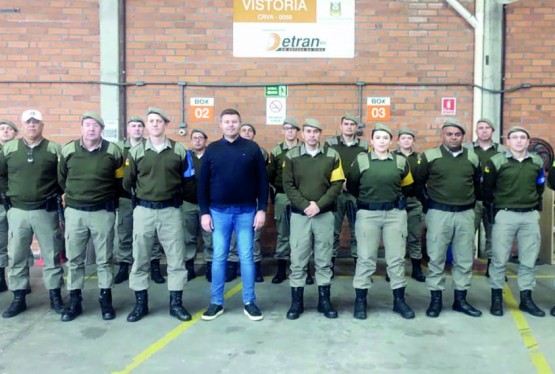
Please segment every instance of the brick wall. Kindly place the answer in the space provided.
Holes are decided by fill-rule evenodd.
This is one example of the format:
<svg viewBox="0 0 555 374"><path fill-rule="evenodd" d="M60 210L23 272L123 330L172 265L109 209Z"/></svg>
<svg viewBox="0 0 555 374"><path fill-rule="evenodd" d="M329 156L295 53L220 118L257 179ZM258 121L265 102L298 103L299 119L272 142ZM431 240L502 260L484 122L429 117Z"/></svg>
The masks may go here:
<svg viewBox="0 0 555 374"><path fill-rule="evenodd" d="M508 6L507 19L508 31L507 35L506 88L524 83L555 85L555 12L555 3L551 1L522 1ZM555 120L555 87L541 87L521 90L505 95L505 120L506 128L513 125L524 126L532 130L532 136L540 137L555 145L555 136L553 124Z"/></svg>

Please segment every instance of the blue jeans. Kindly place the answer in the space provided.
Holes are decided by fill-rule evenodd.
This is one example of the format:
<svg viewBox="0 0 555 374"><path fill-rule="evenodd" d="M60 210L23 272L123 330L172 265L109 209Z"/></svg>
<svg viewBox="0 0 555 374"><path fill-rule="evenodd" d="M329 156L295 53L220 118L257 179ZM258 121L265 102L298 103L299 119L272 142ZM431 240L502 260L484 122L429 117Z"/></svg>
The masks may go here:
<svg viewBox="0 0 555 374"><path fill-rule="evenodd" d="M224 291L226 272L226 265L230 244L232 232L235 231L237 240L237 248L239 255L243 288L243 300L244 304L255 302L255 284L254 279L255 275L253 255L253 248L254 230L253 225L255 213L255 207L246 207L231 206L224 208L211 208L210 212L214 228L212 236L213 244L212 276L211 291L211 304L223 305L224 301Z"/></svg>

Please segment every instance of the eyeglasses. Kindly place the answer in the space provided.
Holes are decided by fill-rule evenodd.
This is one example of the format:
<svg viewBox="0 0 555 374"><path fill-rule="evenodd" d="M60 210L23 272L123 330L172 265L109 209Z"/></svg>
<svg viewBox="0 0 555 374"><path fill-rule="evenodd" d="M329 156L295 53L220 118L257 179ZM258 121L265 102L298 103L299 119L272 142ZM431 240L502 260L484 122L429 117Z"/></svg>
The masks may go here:
<svg viewBox="0 0 555 374"><path fill-rule="evenodd" d="M283 129L284 131L288 131L296 129L295 127L291 126L284 126Z"/></svg>
<svg viewBox="0 0 555 374"><path fill-rule="evenodd" d="M27 151L27 162L29 163L33 163L34 161L33 153L33 149L31 148L30 147Z"/></svg>

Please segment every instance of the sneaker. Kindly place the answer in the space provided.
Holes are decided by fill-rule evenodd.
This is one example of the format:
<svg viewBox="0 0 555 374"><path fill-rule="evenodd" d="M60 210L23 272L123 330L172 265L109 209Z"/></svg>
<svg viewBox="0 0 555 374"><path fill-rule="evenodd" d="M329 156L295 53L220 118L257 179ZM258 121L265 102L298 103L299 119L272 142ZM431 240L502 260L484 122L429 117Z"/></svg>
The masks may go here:
<svg viewBox="0 0 555 374"><path fill-rule="evenodd" d="M203 314L201 318L206 321L210 321L215 319L225 312L222 305L212 304L210 304L206 311Z"/></svg>
<svg viewBox="0 0 555 374"><path fill-rule="evenodd" d="M246 304L244 308L244 313L250 320L255 321L259 321L263 319L263 316L260 310L253 301L252 303Z"/></svg>

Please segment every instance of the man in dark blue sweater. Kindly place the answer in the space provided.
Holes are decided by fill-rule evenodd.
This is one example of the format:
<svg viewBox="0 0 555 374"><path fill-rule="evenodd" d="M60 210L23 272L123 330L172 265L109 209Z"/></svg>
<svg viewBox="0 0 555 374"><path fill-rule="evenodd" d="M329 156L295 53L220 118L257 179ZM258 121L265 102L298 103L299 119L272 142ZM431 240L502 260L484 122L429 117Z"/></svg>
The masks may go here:
<svg viewBox="0 0 555 374"><path fill-rule="evenodd" d="M220 116L220 124L223 134L222 139L210 144L206 150L198 181L198 196L202 226L205 231L212 232L213 242L212 280L211 291L211 304L202 316L202 320L213 320L223 313L224 292L226 265L232 232L235 230L240 261L243 286L243 301L245 305L244 313L252 320L258 321L264 317L255 303L253 247L254 230L258 230L264 227L268 196L268 182L264 159L259 147L255 142L240 137L241 115L234 109L225 109Z"/></svg>

